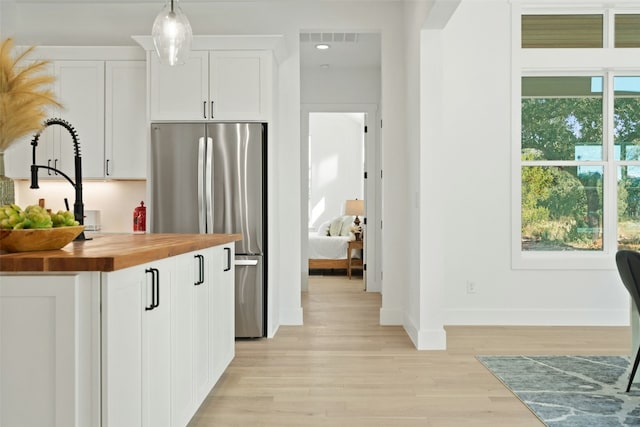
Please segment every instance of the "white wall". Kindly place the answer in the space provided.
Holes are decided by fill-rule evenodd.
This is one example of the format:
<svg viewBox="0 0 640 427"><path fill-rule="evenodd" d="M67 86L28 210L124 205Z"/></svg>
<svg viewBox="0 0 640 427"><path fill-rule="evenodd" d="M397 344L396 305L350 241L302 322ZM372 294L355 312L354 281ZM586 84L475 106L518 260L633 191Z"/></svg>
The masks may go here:
<svg viewBox="0 0 640 427"><path fill-rule="evenodd" d="M366 138L366 168L368 175L365 195L367 214L367 225L365 247L367 268L366 273L366 290L372 292L380 292L382 287L381 283L382 273L382 239L380 227L374 228L371 224L380 224L382 212L381 194L382 182L380 175L381 170L380 149L380 118L382 81L381 76L381 67L349 67L324 69L305 67L301 70L301 102L302 106L301 123L302 139L306 139L304 135L308 133L306 127L309 111L353 112L366 110L368 131ZM306 223L303 223L301 252L301 279L303 292L307 290L308 267ZM306 145L301 143L301 199L306 200L309 185L307 179L308 170ZM309 217L305 204L301 213L303 218ZM396 287L396 291L401 292L400 288Z"/></svg>
<svg viewBox="0 0 640 427"><path fill-rule="evenodd" d="M344 204L347 199L363 199L364 145L363 133L364 123L364 114L352 113L311 113L309 123L309 141L311 174L310 195L310 210L309 227L313 228L340 215L344 215Z"/></svg>
<svg viewBox="0 0 640 427"><path fill-rule="evenodd" d="M444 199L438 207L443 209L443 238L426 244L444 254L444 324L628 325L628 297L614 270L516 270L511 268L511 185L520 181L511 176L511 154L512 147L510 121L511 104L510 37L510 1L483 0L470 2L463 1L442 33L442 102L443 131L431 159L421 166L427 168L436 163L446 163L446 168L437 184L444 189ZM465 287L468 280L475 282L478 290L475 294L467 294Z"/></svg>
<svg viewBox="0 0 640 427"><path fill-rule="evenodd" d="M402 39L402 3L395 1L319 2L272 1L213 2L183 4L183 9L190 19L194 34L284 34L289 54L279 65L278 80L278 131L276 140L272 140L271 166L277 165L275 191L271 201L277 203L271 209L277 213L277 221L286 232L274 233L270 236L278 250L270 255L272 260L270 282L277 288L280 324L302 324L302 312L300 299L301 265L291 261L300 259L302 219L301 211L300 128L300 83L299 34L301 30L363 31L380 33L382 54L381 87L382 111L386 112L381 132L385 173L384 183L385 243L389 249L383 261L384 277L381 316L383 323L401 324L403 310L400 284L406 283L406 265L403 256L408 245L402 233L407 202L406 191L406 155L404 133L404 90L402 86L404 59ZM14 36L18 45L134 45L130 35L149 34L153 20L162 5L154 2L47 2L24 0L14 5L13 1L0 3L3 22L12 22L12 28L1 30L3 36Z"/></svg>
<svg viewBox="0 0 640 427"><path fill-rule="evenodd" d="M89 210L99 210L101 214L101 232L120 233L131 233L133 229L133 211L142 201L146 201L146 181L83 181L83 199L85 212ZM65 210L64 198L68 199L70 210L73 210L73 204L75 200L75 190L68 182L64 181L53 182L41 179L39 183L39 189L29 189L30 182L26 180L15 180L16 202L21 207L38 204L39 198L44 198L46 207L54 211Z"/></svg>
<svg viewBox="0 0 640 427"><path fill-rule="evenodd" d="M301 104L337 104L341 103L354 104L380 104L381 77L379 68L367 68L317 69L306 67L301 70Z"/></svg>
<svg viewBox="0 0 640 427"><path fill-rule="evenodd" d="M287 232L272 237L278 240L276 287L279 293L280 322L286 324L301 323L300 287L301 267L291 260L300 259L301 230L300 109L299 31L312 29L378 31L382 34L381 107L385 119L382 130L384 240L385 244L382 323L404 324L417 344L430 338L433 325L438 325L438 308L443 310L443 324L559 324L628 324L628 298L614 270L513 270L510 264L511 178L510 165L510 19L509 0L485 0L463 1L442 31L428 29L418 50L417 25L408 18L425 12L425 2L408 2L409 13L403 16L404 3L392 1L322 2L258 1L197 3L184 5L196 34L285 34L290 56L279 65L278 133L273 162L277 167L277 220ZM147 34L159 6L155 3L5 2L0 3L1 36L15 36L17 44L41 44L54 45L131 44L130 34ZM420 68L405 73L405 51L413 58L421 51ZM420 239L414 238L406 228L419 217ZM466 294L466 280L475 281L477 293ZM404 96L420 91L419 99ZM434 342L443 339L436 329ZM412 59L408 67L416 67L418 62ZM438 87L424 83L438 81Z"/></svg>

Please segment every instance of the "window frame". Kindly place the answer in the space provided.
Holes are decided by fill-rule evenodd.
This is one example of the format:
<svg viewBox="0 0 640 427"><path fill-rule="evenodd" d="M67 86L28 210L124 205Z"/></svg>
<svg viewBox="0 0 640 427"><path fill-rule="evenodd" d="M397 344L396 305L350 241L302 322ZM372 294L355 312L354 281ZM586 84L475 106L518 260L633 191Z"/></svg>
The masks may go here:
<svg viewBox="0 0 640 427"><path fill-rule="evenodd" d="M615 268L614 256L617 249L617 167L628 162L614 160L613 129L613 78L620 76L640 76L640 66L636 58L640 58L640 48L613 48L613 39L615 14L640 13L638 8L628 9L596 7L554 7L548 4L524 5L520 3L513 3L512 8L512 78L511 86L512 135L512 203L511 210L512 224L512 269L608 269ZM594 165L604 165L603 188L603 249L595 251L523 251L521 246L521 168L526 163L521 161L521 79L530 76L603 76L603 82L603 160L588 163ZM521 48L521 16L528 14L603 14L603 48ZM613 215L615 221L607 220ZM543 161L536 165L545 166ZM548 163L558 164L557 160Z"/></svg>

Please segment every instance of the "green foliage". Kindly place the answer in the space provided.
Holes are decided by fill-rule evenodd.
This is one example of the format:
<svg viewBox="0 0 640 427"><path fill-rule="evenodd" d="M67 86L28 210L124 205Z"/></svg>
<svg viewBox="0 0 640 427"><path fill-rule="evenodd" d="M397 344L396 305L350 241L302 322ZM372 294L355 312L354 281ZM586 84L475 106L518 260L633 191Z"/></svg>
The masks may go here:
<svg viewBox="0 0 640 427"><path fill-rule="evenodd" d="M603 224L603 177L601 172L580 173L575 166L542 166L522 166L522 236L524 240L544 241L577 247L596 246L601 243ZM604 159L608 150L603 145L603 98L598 94L591 96L532 98L522 98L522 110L521 157L523 161L550 160L568 161L581 160L578 156L588 151L593 160L602 153ZM638 96L617 94L614 103L614 135L616 146L621 150L621 160L640 160L640 104ZM625 221L627 233L637 228L628 225L640 221L640 177L626 176L627 168L622 167L623 175L617 187L618 219Z"/></svg>

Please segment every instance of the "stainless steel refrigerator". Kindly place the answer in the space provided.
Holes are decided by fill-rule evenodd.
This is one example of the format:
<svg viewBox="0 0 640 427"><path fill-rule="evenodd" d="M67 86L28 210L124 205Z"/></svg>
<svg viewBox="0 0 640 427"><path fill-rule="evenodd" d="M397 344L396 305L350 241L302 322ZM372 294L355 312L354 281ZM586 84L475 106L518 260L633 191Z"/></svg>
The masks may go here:
<svg viewBox="0 0 640 427"><path fill-rule="evenodd" d="M266 337L266 238L267 222L266 161L267 125L263 123L151 123L150 185L150 231L156 233L240 233L243 240L236 242L235 329L237 338Z"/></svg>

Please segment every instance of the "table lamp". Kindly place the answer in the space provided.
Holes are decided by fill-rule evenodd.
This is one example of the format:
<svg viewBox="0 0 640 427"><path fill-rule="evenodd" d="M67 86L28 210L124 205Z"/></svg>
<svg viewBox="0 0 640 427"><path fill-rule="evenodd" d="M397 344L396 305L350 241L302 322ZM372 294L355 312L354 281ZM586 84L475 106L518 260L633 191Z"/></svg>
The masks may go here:
<svg viewBox="0 0 640 427"><path fill-rule="evenodd" d="M364 215L364 200L354 199L356 200L346 200L345 207L345 215L355 215L354 224L359 228L360 222L358 215ZM361 233L356 233L356 240L359 240L359 234Z"/></svg>

